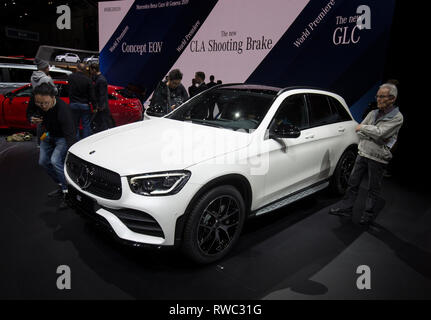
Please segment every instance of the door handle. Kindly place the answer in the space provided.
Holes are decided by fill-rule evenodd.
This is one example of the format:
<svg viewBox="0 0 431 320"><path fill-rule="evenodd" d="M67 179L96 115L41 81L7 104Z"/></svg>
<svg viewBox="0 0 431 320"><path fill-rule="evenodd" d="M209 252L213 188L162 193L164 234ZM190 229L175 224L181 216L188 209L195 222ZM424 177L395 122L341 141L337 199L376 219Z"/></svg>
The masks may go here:
<svg viewBox="0 0 431 320"><path fill-rule="evenodd" d="M305 139L310 140L308 139L312 139L316 136L314 134L310 134L306 136L305 135Z"/></svg>
<svg viewBox="0 0 431 320"><path fill-rule="evenodd" d="M343 127L339 127L338 130L338 132L342 133L345 132L345 128Z"/></svg>
<svg viewBox="0 0 431 320"><path fill-rule="evenodd" d="M25 104L29 104L29 101L24 101L26 102L22 102Z"/></svg>

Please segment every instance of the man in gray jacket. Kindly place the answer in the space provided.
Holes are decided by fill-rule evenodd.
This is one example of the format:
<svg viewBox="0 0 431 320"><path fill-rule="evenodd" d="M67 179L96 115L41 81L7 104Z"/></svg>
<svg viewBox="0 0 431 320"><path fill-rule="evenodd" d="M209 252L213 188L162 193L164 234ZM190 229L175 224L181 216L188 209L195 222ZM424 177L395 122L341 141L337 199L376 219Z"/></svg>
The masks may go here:
<svg viewBox="0 0 431 320"><path fill-rule="evenodd" d="M37 65L37 71L33 72L30 79L33 90L37 87L44 83L49 83L54 89L55 95L58 95L58 90L49 74L49 62L39 59L35 59L34 63ZM39 125L42 121L39 118L39 108L35 106L33 94L30 99L26 113L27 118L30 123Z"/></svg>
<svg viewBox="0 0 431 320"><path fill-rule="evenodd" d="M380 196L383 175L385 167L392 158L391 149L396 142L398 133L403 123L403 117L398 108L394 105L398 92L395 85L386 83L380 86L376 97L378 109L370 112L363 121L362 123L357 126L356 131L359 137L358 155L349 180L349 186L347 193L340 206L330 210L329 214L351 217L354 204L359 191L360 184L365 174L368 172L369 181L368 186L368 194L366 202L365 210L360 219L360 224L367 225L374 220L383 207L384 201Z"/></svg>

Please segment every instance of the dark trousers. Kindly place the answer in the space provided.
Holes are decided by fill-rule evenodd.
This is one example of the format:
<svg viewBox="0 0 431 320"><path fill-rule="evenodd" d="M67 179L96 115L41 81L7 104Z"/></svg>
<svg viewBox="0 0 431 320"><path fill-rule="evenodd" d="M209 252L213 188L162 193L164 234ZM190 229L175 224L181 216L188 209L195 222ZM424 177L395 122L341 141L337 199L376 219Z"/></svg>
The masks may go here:
<svg viewBox="0 0 431 320"><path fill-rule="evenodd" d="M81 139L83 139L91 135L92 133L90 119L91 121L91 109L89 105L88 104L74 103L70 103L70 109L71 107L73 118L74 116L75 125L77 129L77 139L79 142L80 138L80 120L83 128L82 133Z"/></svg>
<svg viewBox="0 0 431 320"><path fill-rule="evenodd" d="M384 170L385 170L386 165L384 164L358 155L353 169L349 179L349 186L345 197L342 202L341 208L353 208L356 199L359 192L359 188L362 180L367 172L369 181L368 186L368 191L365 209L365 211L377 215L383 208L385 201L380 197Z"/></svg>

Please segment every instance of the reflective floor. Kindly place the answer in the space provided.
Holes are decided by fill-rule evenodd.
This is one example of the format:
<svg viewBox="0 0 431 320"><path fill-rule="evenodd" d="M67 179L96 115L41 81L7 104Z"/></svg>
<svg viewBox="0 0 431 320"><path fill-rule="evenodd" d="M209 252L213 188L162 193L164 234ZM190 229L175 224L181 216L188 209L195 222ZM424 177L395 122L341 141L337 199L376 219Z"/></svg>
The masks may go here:
<svg viewBox="0 0 431 320"><path fill-rule="evenodd" d="M313 196L272 213L248 222L237 246L224 260L212 265L196 266L174 251L164 251L125 247L115 241L105 232L84 220L70 209L57 211L58 202L47 198L46 194L55 189L55 185L37 164L38 152L35 141L8 143L4 138L9 132L0 130L0 299L264 299L431 299L431 202L428 191L412 191L412 187L395 178L385 179L383 195L388 202L377 220L377 226L366 229L357 224L366 193L365 189L361 190L353 221L326 214L328 209L339 200L325 190ZM59 290L56 285L59 276L56 272L59 265L68 265L71 270L71 290ZM364 265L370 268L370 290L358 290L358 267Z"/></svg>

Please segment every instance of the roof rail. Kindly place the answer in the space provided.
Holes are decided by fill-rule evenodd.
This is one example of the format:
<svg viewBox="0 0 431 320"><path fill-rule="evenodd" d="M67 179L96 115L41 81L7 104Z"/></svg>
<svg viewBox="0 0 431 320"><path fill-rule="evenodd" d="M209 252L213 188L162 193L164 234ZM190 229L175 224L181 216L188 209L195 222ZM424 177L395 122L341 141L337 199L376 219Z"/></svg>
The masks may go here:
<svg viewBox="0 0 431 320"><path fill-rule="evenodd" d="M283 89L279 91L277 95L279 95L285 92L293 90L302 89L307 89L323 91L339 95L337 93L327 89L319 87L307 86L291 86L289 87L283 88Z"/></svg>

